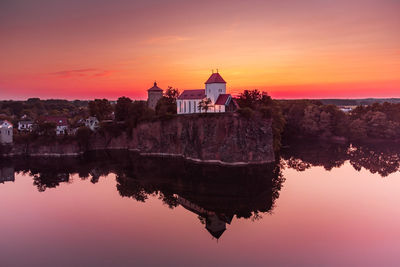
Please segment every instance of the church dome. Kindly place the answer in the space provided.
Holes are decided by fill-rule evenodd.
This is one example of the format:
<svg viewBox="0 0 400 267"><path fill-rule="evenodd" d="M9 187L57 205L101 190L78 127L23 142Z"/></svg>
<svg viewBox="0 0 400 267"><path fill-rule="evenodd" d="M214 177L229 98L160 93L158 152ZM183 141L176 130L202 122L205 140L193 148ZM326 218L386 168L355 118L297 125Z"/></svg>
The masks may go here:
<svg viewBox="0 0 400 267"><path fill-rule="evenodd" d="M158 87L156 82L154 82L154 86L147 90L150 91L164 91L162 89Z"/></svg>

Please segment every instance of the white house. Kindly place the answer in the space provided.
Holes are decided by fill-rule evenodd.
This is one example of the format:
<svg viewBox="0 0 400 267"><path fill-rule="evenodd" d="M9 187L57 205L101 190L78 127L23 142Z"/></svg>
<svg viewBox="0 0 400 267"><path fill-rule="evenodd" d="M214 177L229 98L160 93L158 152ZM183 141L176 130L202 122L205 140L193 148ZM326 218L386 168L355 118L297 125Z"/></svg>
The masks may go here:
<svg viewBox="0 0 400 267"><path fill-rule="evenodd" d="M89 118L85 120L85 126L89 128L93 131L95 131L99 126L99 120L95 117L89 117Z"/></svg>
<svg viewBox="0 0 400 267"><path fill-rule="evenodd" d="M213 73L205 83L205 89L186 90L178 97L177 102L177 113L179 114L200 113L206 111L199 109L199 103L203 100L208 98L211 102L207 111L208 112L226 112L233 111L237 109L237 105L236 103L230 94L226 94L226 83L219 73Z"/></svg>
<svg viewBox="0 0 400 267"><path fill-rule="evenodd" d="M68 122L66 117L54 116L46 116L44 121L47 122L54 123L56 126L56 134L59 135L66 134L68 131Z"/></svg>
<svg viewBox="0 0 400 267"><path fill-rule="evenodd" d="M5 120L0 120L0 143L3 144L9 144L13 142L13 126L9 121Z"/></svg>
<svg viewBox="0 0 400 267"><path fill-rule="evenodd" d="M22 120L24 121L19 121L18 124L18 130L21 131L27 131L31 132L33 127L34 122L29 120Z"/></svg>

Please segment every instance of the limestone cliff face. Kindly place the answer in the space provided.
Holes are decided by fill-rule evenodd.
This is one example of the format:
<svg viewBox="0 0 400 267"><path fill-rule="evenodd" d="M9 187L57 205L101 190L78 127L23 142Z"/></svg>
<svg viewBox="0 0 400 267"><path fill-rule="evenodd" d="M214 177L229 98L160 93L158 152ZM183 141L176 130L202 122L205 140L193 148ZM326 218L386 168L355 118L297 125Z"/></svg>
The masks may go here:
<svg viewBox="0 0 400 267"><path fill-rule="evenodd" d="M91 150L122 148L127 148L145 154L174 155L197 161L229 163L262 163L274 161L273 140L271 125L271 121L262 119L254 120L249 120L236 114L210 114L206 116L192 115L181 115L169 120L152 122L139 124L133 131L130 139L125 133L116 138L104 136L95 138L90 147Z"/></svg>
<svg viewBox="0 0 400 267"><path fill-rule="evenodd" d="M89 141L88 145L83 148L76 143L45 145L17 145L7 150L3 150L2 155L9 155L59 156L68 155L78 155L84 152L94 150L119 149L126 149L133 150L146 155L158 155L179 156L195 161L231 164L250 163L264 163L274 161L273 140L271 125L271 120L263 119L248 119L241 117L237 114L209 114L200 116L196 115L180 115L168 120L141 123L129 134L123 133L118 136L96 133Z"/></svg>
<svg viewBox="0 0 400 267"><path fill-rule="evenodd" d="M40 143L40 144L35 143L23 144L16 144L5 146L0 147L0 156L48 156L52 157L57 156L74 156L82 154L83 152L77 142L62 143L56 142L50 142L52 143L44 144Z"/></svg>

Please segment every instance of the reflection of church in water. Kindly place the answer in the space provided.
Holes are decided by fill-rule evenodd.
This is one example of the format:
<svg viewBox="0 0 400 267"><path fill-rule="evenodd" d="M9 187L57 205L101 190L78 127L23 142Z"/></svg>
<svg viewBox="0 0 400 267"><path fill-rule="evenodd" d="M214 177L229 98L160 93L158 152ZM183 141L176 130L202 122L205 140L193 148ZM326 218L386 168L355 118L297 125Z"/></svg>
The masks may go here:
<svg viewBox="0 0 400 267"><path fill-rule="evenodd" d="M230 224L233 218L233 215L218 214L212 211L209 211L183 198L178 196L177 200L180 205L186 209L196 214L205 219L205 227L207 230L214 238L219 239L226 229L226 224Z"/></svg>
<svg viewBox="0 0 400 267"><path fill-rule="evenodd" d="M231 167L207 164L194 164L182 160L162 158L136 158L129 167L117 175L117 189L121 196L133 198L144 203L149 196L156 196L172 209L179 205L198 216L201 222L212 237L218 239L224 234L234 217L241 219L259 219L263 213L268 213L273 209L274 203L279 196L281 185L284 179L281 175L279 164L268 164Z"/></svg>

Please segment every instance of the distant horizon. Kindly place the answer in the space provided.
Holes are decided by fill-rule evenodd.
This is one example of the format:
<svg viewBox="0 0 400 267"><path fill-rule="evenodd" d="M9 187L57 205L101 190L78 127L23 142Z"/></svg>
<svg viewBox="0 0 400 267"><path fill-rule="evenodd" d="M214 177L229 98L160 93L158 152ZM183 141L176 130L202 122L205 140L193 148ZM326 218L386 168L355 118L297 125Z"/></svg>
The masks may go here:
<svg viewBox="0 0 400 267"><path fill-rule="evenodd" d="M400 100L400 97L370 97L350 98L337 98L333 97L323 98L273 98L272 96L272 99L279 100ZM0 101L26 101L29 99L34 98L38 98L41 100L56 100L77 101L92 101L96 99L106 99L109 101L117 101L119 97L117 98L109 98L101 97L89 99L81 98L48 98L32 97L28 97L30 98L22 99L1 99L0 97ZM131 98L127 96L123 95L119 96L122 97L127 97L133 100L134 101L146 101L147 99L148 98L139 99L135 98ZM233 95L234 98L238 96L239 95Z"/></svg>

